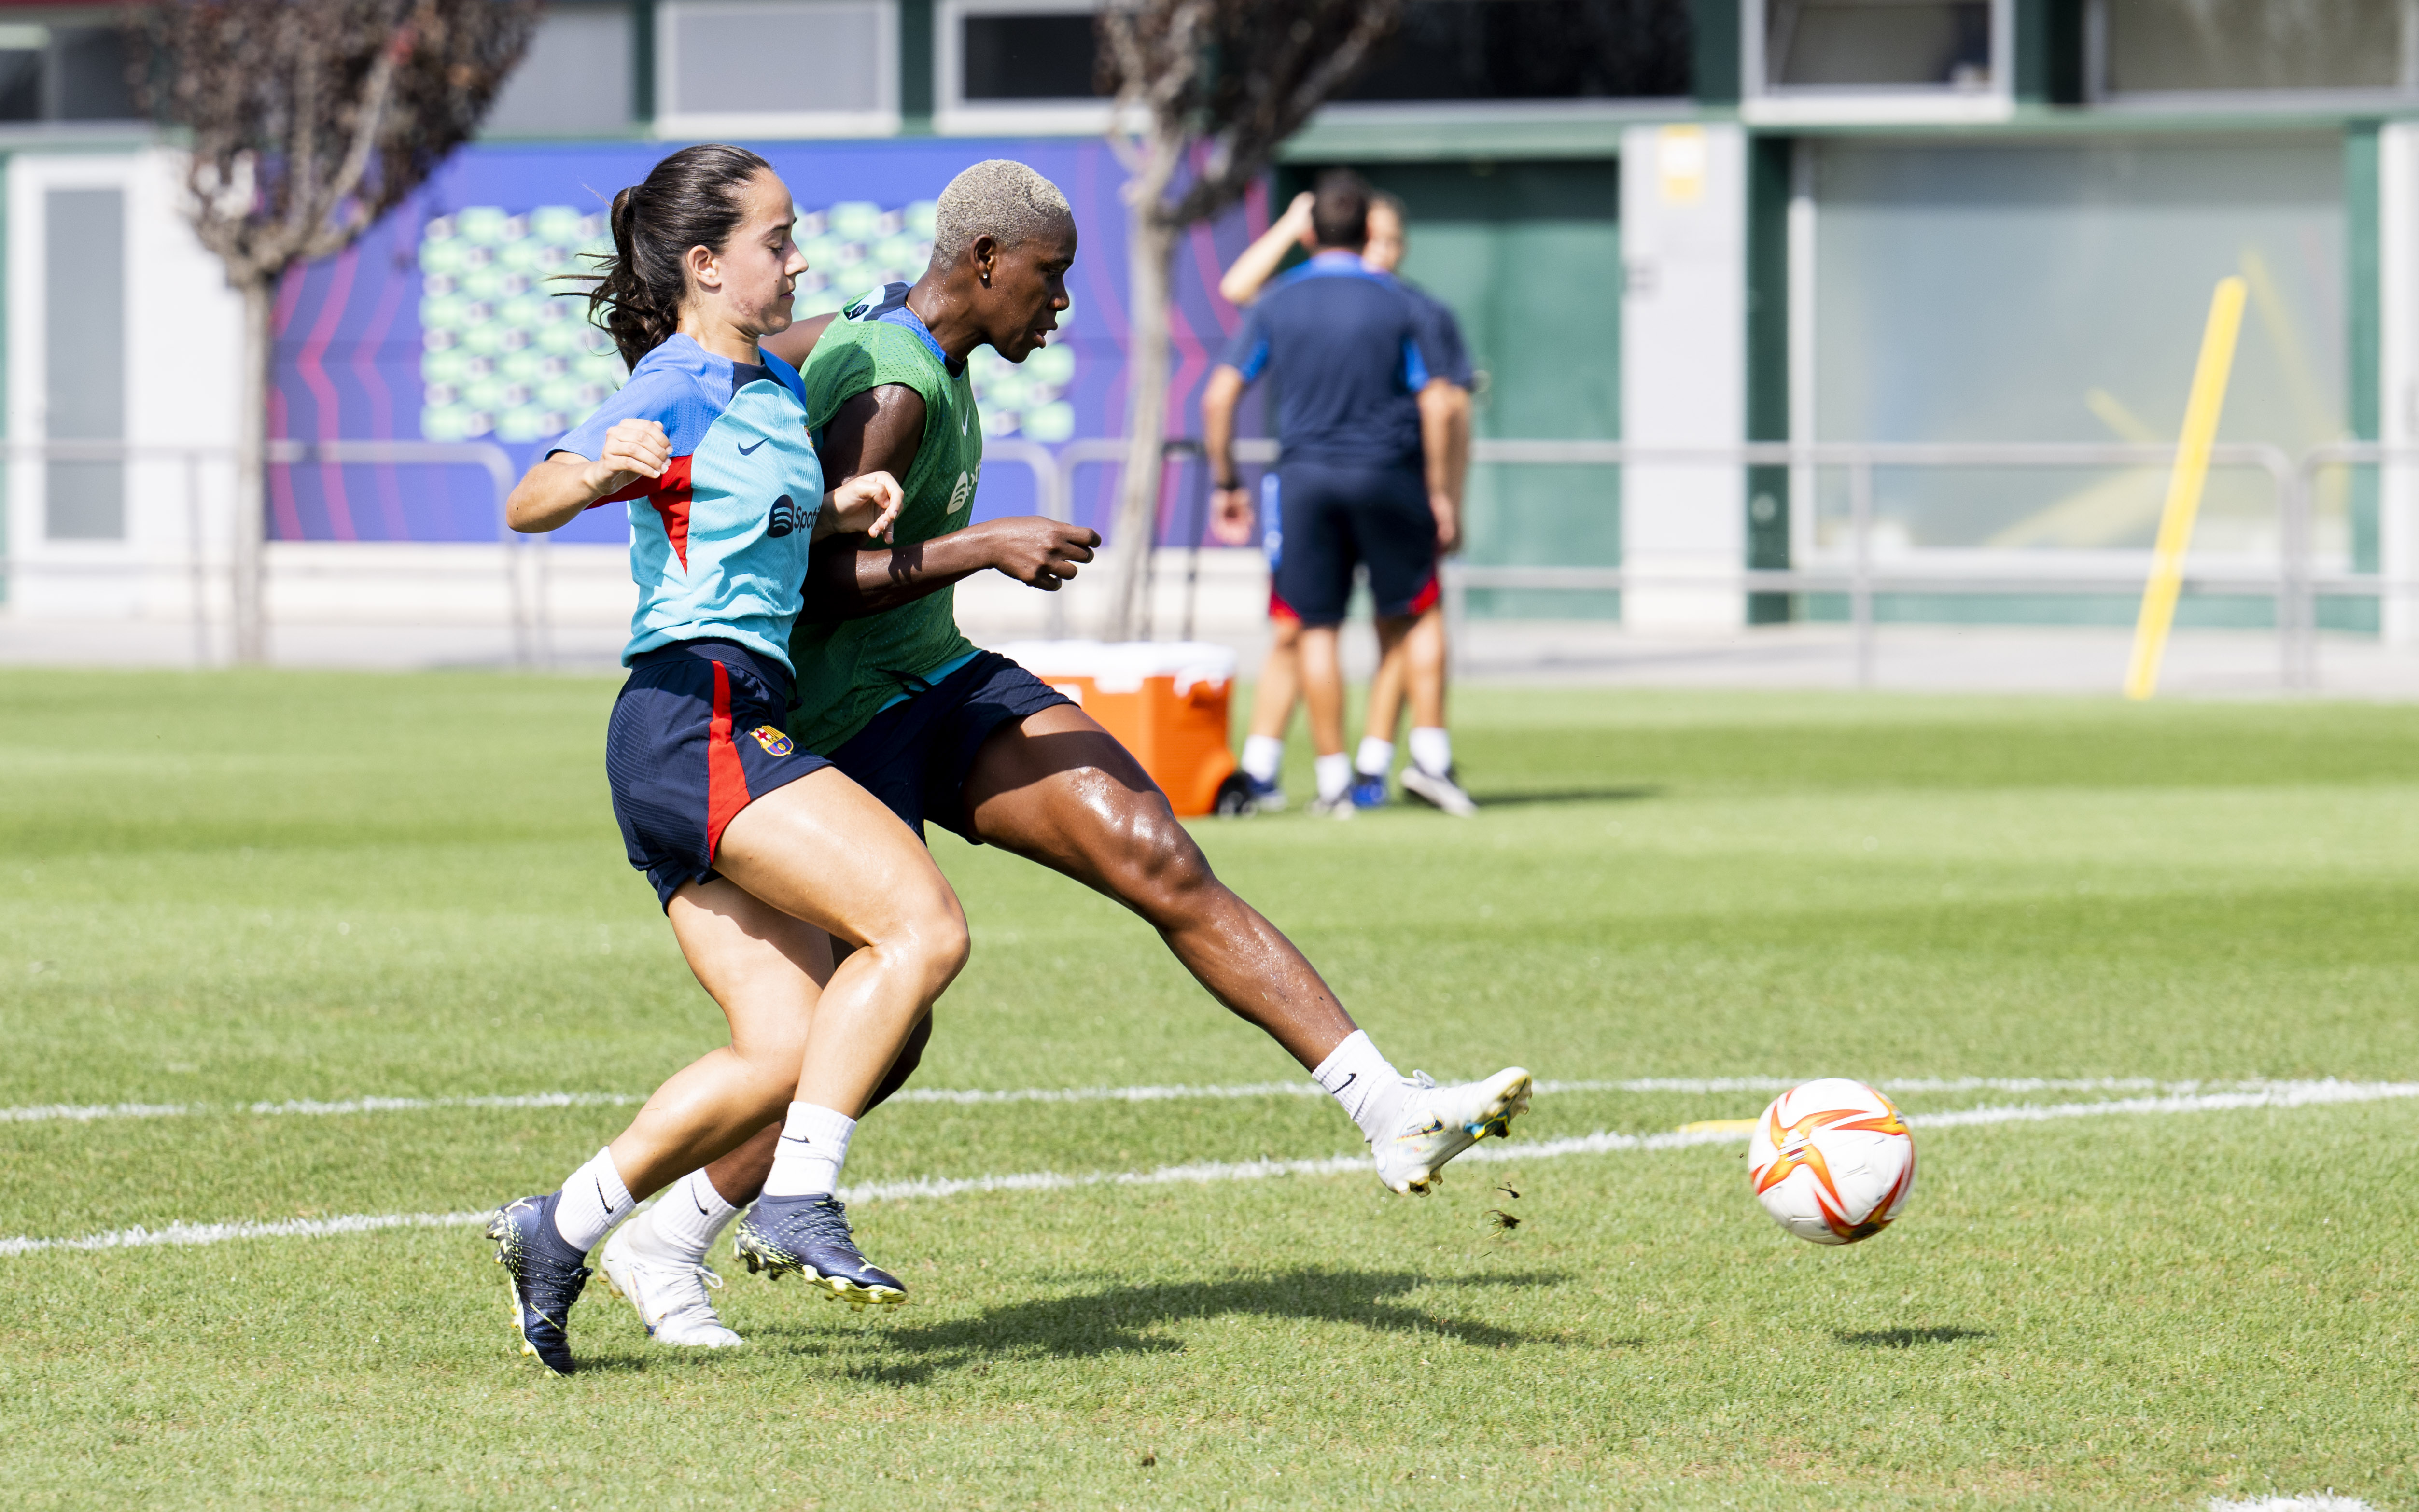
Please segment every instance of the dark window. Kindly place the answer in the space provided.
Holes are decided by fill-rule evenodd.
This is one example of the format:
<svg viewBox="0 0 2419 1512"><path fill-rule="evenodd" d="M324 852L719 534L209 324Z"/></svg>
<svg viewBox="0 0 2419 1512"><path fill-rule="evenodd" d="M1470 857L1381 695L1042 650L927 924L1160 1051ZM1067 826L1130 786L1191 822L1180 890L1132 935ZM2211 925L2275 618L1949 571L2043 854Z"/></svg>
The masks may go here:
<svg viewBox="0 0 2419 1512"><path fill-rule="evenodd" d="M116 27L65 27L52 32L56 77L56 118L70 120L126 120L137 116L128 79L128 60L122 35Z"/></svg>
<svg viewBox="0 0 2419 1512"><path fill-rule="evenodd" d="M1410 0L1396 32L1379 51L1371 65L1340 98L1366 101L1665 98L1686 96L1689 90L1691 32L1688 0Z"/></svg>
<svg viewBox="0 0 2419 1512"><path fill-rule="evenodd" d="M967 101L1070 100L1096 98L1095 69L1097 48L1094 21L1089 13L1022 14L970 14L963 19L963 75L961 98Z"/></svg>
<svg viewBox="0 0 2419 1512"><path fill-rule="evenodd" d="M33 121L42 119L41 98L45 64L42 51L10 46L0 50L0 121Z"/></svg>
<svg viewBox="0 0 2419 1512"><path fill-rule="evenodd" d="M123 35L114 26L0 25L0 122L133 120L138 117L127 74L128 60Z"/></svg>
<svg viewBox="0 0 2419 1512"><path fill-rule="evenodd" d="M1991 83L1991 8L1986 0L1766 0L1766 84L1773 86L1898 86L1948 85L1976 89Z"/></svg>

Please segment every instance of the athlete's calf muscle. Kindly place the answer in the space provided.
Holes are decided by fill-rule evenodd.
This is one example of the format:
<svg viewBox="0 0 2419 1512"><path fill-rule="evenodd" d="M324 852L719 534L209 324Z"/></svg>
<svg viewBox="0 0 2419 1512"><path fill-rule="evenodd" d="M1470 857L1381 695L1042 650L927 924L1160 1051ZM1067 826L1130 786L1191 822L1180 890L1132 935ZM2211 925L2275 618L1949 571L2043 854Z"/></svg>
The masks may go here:
<svg viewBox="0 0 2419 1512"><path fill-rule="evenodd" d="M1091 718L1073 707L1058 705L1000 729L978 750L964 793L976 831L983 840L1050 866L1123 903L1157 929L1188 970L1227 1008L1267 1031L1307 1068L1316 1066L1354 1030L1353 1022L1314 967L1271 923L1217 879L1205 856L1133 757Z"/></svg>

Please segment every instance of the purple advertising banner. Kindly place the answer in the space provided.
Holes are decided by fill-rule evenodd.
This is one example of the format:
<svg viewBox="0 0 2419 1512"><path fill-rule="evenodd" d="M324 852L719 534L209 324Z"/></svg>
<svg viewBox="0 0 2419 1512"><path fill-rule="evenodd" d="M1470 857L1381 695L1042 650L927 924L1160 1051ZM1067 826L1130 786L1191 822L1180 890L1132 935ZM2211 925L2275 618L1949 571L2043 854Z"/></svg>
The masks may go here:
<svg viewBox="0 0 2419 1512"><path fill-rule="evenodd" d="M495 440L525 466L622 381L624 371L609 342L587 322L584 299L557 297L558 276L585 270L582 254L609 247L603 214L616 190L639 180L672 143L469 147L347 253L296 271L279 291L271 434L295 439ZM933 199L959 170L985 158L1020 158L1058 183L1075 210L1081 239L1060 338L1018 367L984 348L972 362L987 434L1058 446L1072 440L1120 436L1127 406L1127 227L1120 166L1103 143L1088 139L924 139L754 145L786 179L800 210L799 239L810 262L797 297L801 316L839 309L879 283L917 277L928 257ZM486 541L501 533L492 486L478 468L312 465L272 470L269 533L279 540ZM1197 435L1199 389L1240 318L1214 289L1221 270L1268 221L1264 191L1179 243L1173 282L1170 436ZM1029 512L1035 490L1025 467L986 468L973 517ZM1071 506L1079 521L1106 529L1114 468L1082 471ZM1170 545L1192 533L1190 470L1171 469L1159 535ZM567 540L609 541L626 537L619 511L598 510L559 532Z"/></svg>

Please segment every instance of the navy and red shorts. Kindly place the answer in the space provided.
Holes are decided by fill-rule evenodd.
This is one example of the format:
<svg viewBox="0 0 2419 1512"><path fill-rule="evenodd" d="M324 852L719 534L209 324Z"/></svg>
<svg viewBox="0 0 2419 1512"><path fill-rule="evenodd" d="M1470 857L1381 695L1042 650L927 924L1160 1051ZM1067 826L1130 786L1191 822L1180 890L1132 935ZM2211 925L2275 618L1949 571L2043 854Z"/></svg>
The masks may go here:
<svg viewBox="0 0 2419 1512"><path fill-rule="evenodd" d="M608 725L607 766L614 808L632 866L647 874L665 907L682 885L715 879L713 863L725 827L752 800L832 764L797 747L782 729L793 683L780 664L733 641L700 640L667 646L637 656Z"/></svg>
<svg viewBox="0 0 2419 1512"><path fill-rule="evenodd" d="M1304 627L1336 626L1344 619L1357 567L1365 567L1376 614L1383 618L1419 615L1438 601L1436 525L1423 473L1417 464L1391 467L1350 466L1288 458L1279 463L1283 552L1272 575L1272 598L1288 606Z"/></svg>
<svg viewBox="0 0 2419 1512"><path fill-rule="evenodd" d="M927 819L978 845L962 794L979 747L999 726L1072 701L1012 660L992 652L982 652L947 676L884 709L832 753L830 763L889 808L922 839Z"/></svg>

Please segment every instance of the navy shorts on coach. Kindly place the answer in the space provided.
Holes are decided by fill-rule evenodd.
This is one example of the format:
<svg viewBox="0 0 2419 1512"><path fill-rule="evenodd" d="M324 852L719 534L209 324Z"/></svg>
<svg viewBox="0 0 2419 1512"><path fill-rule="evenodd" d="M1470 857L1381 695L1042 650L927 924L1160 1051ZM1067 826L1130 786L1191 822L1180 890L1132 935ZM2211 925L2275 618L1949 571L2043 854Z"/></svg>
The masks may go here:
<svg viewBox="0 0 2419 1512"><path fill-rule="evenodd" d="M977 844L962 794L978 748L1000 725L1071 701L1006 656L984 651L943 679L878 712L865 727L831 753L831 763L886 805L922 838L927 819Z"/></svg>
<svg viewBox="0 0 2419 1512"><path fill-rule="evenodd" d="M630 678L617 699L609 726L606 761L615 811L632 866L647 874L665 907L683 884L715 878L713 864L724 828L751 800L831 764L796 747L783 730L793 682L780 664L731 641L692 640L658 648L632 659Z"/></svg>
<svg viewBox="0 0 2419 1512"><path fill-rule="evenodd" d="M1278 465L1283 554L1271 577L1275 592L1307 627L1331 626L1344 620L1356 565L1365 565L1376 614L1387 618L1421 614L1436 601L1436 523L1422 471L1417 465L1389 467L1332 464L1287 458Z"/></svg>

